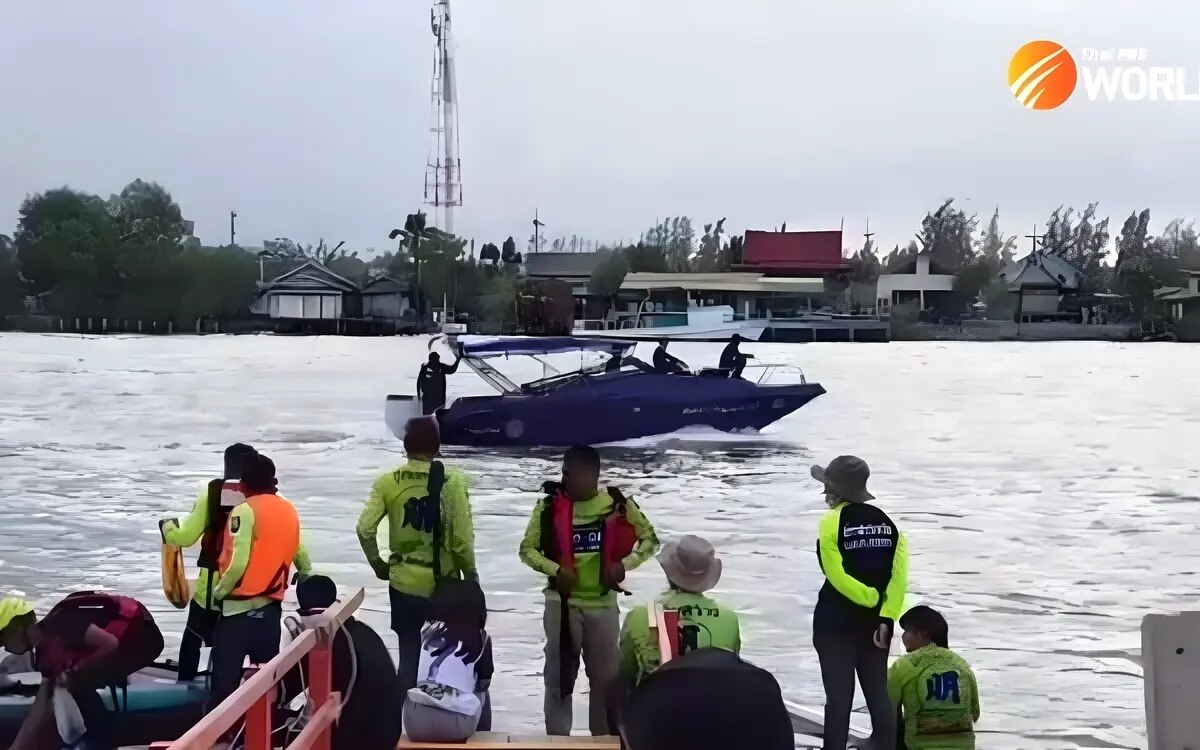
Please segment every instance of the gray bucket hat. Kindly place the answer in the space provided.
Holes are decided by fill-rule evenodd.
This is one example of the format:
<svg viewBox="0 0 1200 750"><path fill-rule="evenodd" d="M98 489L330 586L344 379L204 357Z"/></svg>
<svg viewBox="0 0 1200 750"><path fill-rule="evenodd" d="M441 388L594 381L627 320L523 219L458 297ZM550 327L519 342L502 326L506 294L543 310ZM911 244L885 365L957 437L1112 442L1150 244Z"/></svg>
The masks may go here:
<svg viewBox="0 0 1200 750"><path fill-rule="evenodd" d="M813 478L824 484L827 489L841 498L850 502L861 503L876 499L865 487L870 474L868 464L859 457L848 455L835 457L825 468L818 465L812 466L811 471Z"/></svg>
<svg viewBox="0 0 1200 750"><path fill-rule="evenodd" d="M722 564L713 547L706 539L693 535L685 535L675 541L666 543L657 557L669 582L678 588L690 593L703 593L713 588L719 581L722 571Z"/></svg>

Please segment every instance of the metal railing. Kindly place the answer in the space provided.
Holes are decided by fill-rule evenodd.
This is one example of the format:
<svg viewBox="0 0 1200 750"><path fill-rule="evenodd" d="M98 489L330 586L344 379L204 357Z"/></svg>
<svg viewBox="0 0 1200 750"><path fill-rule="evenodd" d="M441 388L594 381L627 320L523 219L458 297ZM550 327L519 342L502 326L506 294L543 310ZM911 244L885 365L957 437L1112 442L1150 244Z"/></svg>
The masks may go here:
<svg viewBox="0 0 1200 750"><path fill-rule="evenodd" d="M292 750L330 750L330 731L341 711L341 696L332 690L332 640L345 621L363 604L365 592L360 588L354 595L326 610L327 622L302 633L268 663L247 669L248 676L232 694L177 740L151 744L151 750L208 750L233 731L240 721L245 720L245 750L270 750L273 746L273 712L280 681L307 656L307 684L309 704L315 708L303 729L288 746Z"/></svg>

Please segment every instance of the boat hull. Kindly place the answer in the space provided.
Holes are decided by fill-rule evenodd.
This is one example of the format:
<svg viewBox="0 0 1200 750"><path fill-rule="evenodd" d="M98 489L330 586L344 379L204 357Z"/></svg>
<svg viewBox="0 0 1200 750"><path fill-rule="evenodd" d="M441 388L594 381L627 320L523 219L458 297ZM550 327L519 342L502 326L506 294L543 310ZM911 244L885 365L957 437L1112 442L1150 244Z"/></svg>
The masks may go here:
<svg viewBox="0 0 1200 750"><path fill-rule="evenodd" d="M690 427L705 427L726 432L759 430L787 416L826 391L819 383L805 383L792 385L762 386L739 379L620 372L588 377L549 392L459 398L437 414L444 445L482 447L566 446L576 444L601 444L670 433ZM408 397L388 397L394 411L412 409ZM389 417L389 425L394 433L403 420Z"/></svg>

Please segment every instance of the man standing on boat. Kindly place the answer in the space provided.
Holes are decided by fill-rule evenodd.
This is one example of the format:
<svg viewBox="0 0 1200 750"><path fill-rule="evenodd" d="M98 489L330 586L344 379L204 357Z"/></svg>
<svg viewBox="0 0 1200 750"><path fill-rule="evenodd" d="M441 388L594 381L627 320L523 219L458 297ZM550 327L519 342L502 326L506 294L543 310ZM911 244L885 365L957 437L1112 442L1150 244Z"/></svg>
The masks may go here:
<svg viewBox="0 0 1200 750"><path fill-rule="evenodd" d="M412 419L406 424L404 442L408 462L376 479L356 528L361 547L377 578L390 583L391 626L399 641L398 669L401 705L408 690L415 686L421 648L421 635L438 577L477 579L472 512L468 494L468 479L460 469L444 467L437 459L440 449L440 433L436 419L427 416ZM390 555L387 562L381 557L377 539L378 527L386 518L388 522Z"/></svg>
<svg viewBox="0 0 1200 750"><path fill-rule="evenodd" d="M887 690L888 655L895 624L900 615L906 593L908 558L905 538L887 514L869 502L875 498L865 487L871 471L865 461L855 456L838 456L826 467L812 466L811 475L824 485L825 500L830 509L819 522L817 550L819 563L826 579L818 598L813 618L813 644L819 659L826 698L824 717L824 750L842 750L846 747L856 671L873 724L872 745L877 750L894 750L896 717Z"/></svg>
<svg viewBox="0 0 1200 750"><path fill-rule="evenodd" d="M619 610L615 596L627 572L649 559L660 546L654 528L638 506L613 487L604 492L599 488L600 456L594 448L577 445L565 452L561 482L548 482L543 486L547 496L537 502L520 547L520 559L536 572L548 578L543 622L546 635L544 678L546 693L544 703L546 730L549 735L569 735L572 727L572 694L582 652L590 685L589 728L592 735L610 735L608 698L618 673Z"/></svg>
<svg viewBox="0 0 1200 750"><path fill-rule="evenodd" d="M421 402L424 415L432 415L437 409L445 407L447 385L446 376L456 372L461 360L461 355L457 355L453 364L449 366L442 363L439 354L431 351L427 362L421 365L417 378L416 390L418 398Z"/></svg>

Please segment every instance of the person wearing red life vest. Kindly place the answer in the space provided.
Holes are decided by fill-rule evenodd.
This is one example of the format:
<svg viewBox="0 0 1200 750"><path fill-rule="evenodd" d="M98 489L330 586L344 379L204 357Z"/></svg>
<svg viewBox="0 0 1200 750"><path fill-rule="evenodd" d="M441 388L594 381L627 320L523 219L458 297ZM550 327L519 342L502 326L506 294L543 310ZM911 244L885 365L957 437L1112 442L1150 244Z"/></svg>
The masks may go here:
<svg viewBox="0 0 1200 750"><path fill-rule="evenodd" d="M55 687L64 687L70 692L78 706L86 727L85 739L89 747L112 748L114 721L96 690L109 687L116 698L131 674L152 664L163 650L163 638L151 615L141 603L129 597L99 592L79 592L69 595L38 620L32 607L22 600L13 598L0 599L0 647L13 654L33 653L33 662L43 679L34 704L9 750L36 750L59 747L52 697Z"/></svg>
<svg viewBox="0 0 1200 750"><path fill-rule="evenodd" d="M219 582L214 590L214 598L221 606L221 616L214 629L209 710L215 708L239 686L247 657L254 663L266 663L279 654L281 635L282 604L291 576L291 567L300 547L300 519L293 505L277 493L274 462L259 453L245 460L241 477L246 499L230 513L218 563Z"/></svg>
<svg viewBox="0 0 1200 750"><path fill-rule="evenodd" d="M627 573L650 558L660 546L654 528L638 506L615 489L599 490L600 457L593 447L575 446L565 452L562 483L549 482L544 485L545 497L537 503L520 547L520 560L548 579L544 625L546 636L544 679L546 691L544 702L546 732L552 735L569 735L572 727L572 694L582 652L590 685L589 728L593 735L613 735L607 699L618 672L619 611L616 596Z"/></svg>

